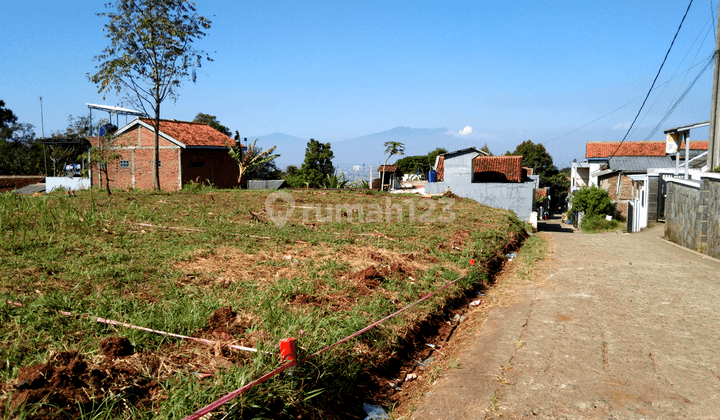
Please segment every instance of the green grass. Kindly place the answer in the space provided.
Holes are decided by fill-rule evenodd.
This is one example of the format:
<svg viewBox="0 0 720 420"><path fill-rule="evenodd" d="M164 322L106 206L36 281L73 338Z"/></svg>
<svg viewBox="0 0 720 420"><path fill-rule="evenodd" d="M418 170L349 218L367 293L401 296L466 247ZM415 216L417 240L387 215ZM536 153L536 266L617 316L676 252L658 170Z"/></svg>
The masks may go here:
<svg viewBox="0 0 720 420"><path fill-rule="evenodd" d="M258 348L275 353L280 338L295 336L301 357L335 342L466 273L470 274L456 285L382 325L298 367L294 376L277 376L236 399L219 412L233 414L227 418L291 417L303 412L318 417L328 406L341 415L360 415L360 407L338 407L337 400L353 393L357 374L371 366L381 366L418 322L440 309L446 299L487 279L481 264L503 254L506 245L521 235L523 224L507 212L459 198L452 207L456 217L451 223L408 222L411 203L419 216L431 201L414 197L390 198L404 207L402 222L350 223L342 220L312 225L303 223L303 212L297 208L285 228L277 229L263 214L268 191L220 190L200 186L173 193L80 191L75 198L56 193L34 198L0 194L0 383L0 418L32 418L30 407L11 413L3 408L13 389L20 367L47 362L55 351L77 350L88 360L99 356L98 343L106 337L127 336L141 355L173 359L186 356L190 362L176 364L173 373L144 372L162 385L162 400L141 406L129 405L120 397L105 397L71 415L81 418L123 418L183 417L278 366L276 356L248 354L236 357L233 369L214 371L212 377L199 381L193 372L193 359L210 348L140 331L95 323L90 319L59 315L56 310L101 317L184 335L197 335L216 309L228 306L253 321L245 336L256 335ZM297 206L342 204L385 207L388 195L346 191L310 191L291 191ZM395 262L413 270L390 275L376 288L361 293L351 274L370 265L386 268ZM297 304L292 301L300 292L318 299L319 304ZM212 263L199 270L181 268L205 258ZM21 302L23 307L5 305L5 300ZM478 260L477 268L470 269L469 258ZM297 262L282 257L292 252ZM250 212L260 215L260 221L252 220Z"/></svg>
<svg viewBox="0 0 720 420"><path fill-rule="evenodd" d="M606 220L605 216L599 215L590 215L592 216L587 216L582 219L581 229L585 233L598 233L614 231L625 228L623 223L615 219L609 220L611 221Z"/></svg>

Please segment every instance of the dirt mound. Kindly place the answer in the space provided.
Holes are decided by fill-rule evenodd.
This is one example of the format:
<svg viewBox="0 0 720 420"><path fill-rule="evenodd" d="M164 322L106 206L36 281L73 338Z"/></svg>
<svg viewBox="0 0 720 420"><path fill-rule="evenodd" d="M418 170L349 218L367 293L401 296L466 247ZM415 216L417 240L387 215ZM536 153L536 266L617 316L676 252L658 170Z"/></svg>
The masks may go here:
<svg viewBox="0 0 720 420"><path fill-rule="evenodd" d="M124 366L110 362L96 365L88 362L76 351L55 353L48 363L21 367L15 387L17 392L13 397L8 407L11 412L26 404L44 403L57 408L48 408L53 413L40 411L33 418L39 419L56 418L58 407L66 413L67 418L76 418L79 408L98 403L106 396L111 396L122 392L129 400L135 402L148 397L159 385L156 381L138 376L138 372L130 366ZM111 341L122 343L124 340L103 340L109 350ZM125 351L126 347L120 346L120 352ZM117 353L118 347L113 347L114 353Z"/></svg>
<svg viewBox="0 0 720 420"><path fill-rule="evenodd" d="M114 359L127 356L134 354L134 348L128 339L124 337L108 337L108 338L100 342L100 349L101 351L107 359Z"/></svg>
<svg viewBox="0 0 720 420"><path fill-rule="evenodd" d="M262 339L262 331L252 331L257 322L253 315L235 312L231 307L222 307L214 311L208 320L207 327L196 332L196 335L208 339L236 343L243 346L255 347L259 339Z"/></svg>

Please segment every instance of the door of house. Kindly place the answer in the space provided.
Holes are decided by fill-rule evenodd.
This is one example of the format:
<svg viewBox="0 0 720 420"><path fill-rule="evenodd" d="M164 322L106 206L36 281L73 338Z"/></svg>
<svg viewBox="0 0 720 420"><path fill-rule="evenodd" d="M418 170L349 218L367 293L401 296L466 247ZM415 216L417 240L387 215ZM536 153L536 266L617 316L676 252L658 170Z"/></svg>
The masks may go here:
<svg viewBox="0 0 720 420"><path fill-rule="evenodd" d="M629 200L628 203L627 216L627 220L626 229L627 233L632 233L634 230L633 231L634 225L635 207L633 201L634 200Z"/></svg>

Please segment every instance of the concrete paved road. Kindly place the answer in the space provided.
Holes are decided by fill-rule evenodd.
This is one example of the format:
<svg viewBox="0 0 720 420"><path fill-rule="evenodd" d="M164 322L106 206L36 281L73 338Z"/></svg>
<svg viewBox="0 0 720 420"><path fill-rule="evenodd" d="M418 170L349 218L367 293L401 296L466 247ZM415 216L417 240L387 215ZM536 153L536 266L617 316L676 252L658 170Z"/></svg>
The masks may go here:
<svg viewBox="0 0 720 420"><path fill-rule="evenodd" d="M584 234L562 229L557 220L546 223L555 246L555 268L548 274L549 286L527 286L516 305L491 311L474 342L459 358L462 369L446 371L432 388L421 407L413 415L414 419L548 418L555 419L720 419L720 263L661 240L664 224L636 234Z"/></svg>

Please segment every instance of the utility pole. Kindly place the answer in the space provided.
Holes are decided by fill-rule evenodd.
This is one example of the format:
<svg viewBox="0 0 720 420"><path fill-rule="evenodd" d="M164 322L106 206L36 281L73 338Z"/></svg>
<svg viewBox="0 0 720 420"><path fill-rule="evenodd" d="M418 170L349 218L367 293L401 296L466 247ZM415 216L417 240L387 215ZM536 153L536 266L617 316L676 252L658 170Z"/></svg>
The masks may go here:
<svg viewBox="0 0 720 420"><path fill-rule="evenodd" d="M716 44L714 54L714 62L713 85L711 105L710 127L708 147L707 164L709 171L713 171L716 167L720 166L720 115L720 108L717 103L720 99L720 92L717 91L720 89L719 81L720 75L720 10L719 8L716 36Z"/></svg>
<svg viewBox="0 0 720 420"><path fill-rule="evenodd" d="M44 131L44 119L42 102L43 100L42 96L39 96L39 99L41 107L41 121L42 137L45 138ZM46 178L48 174L47 167L46 144L43 144L43 154L44 160L45 174Z"/></svg>

